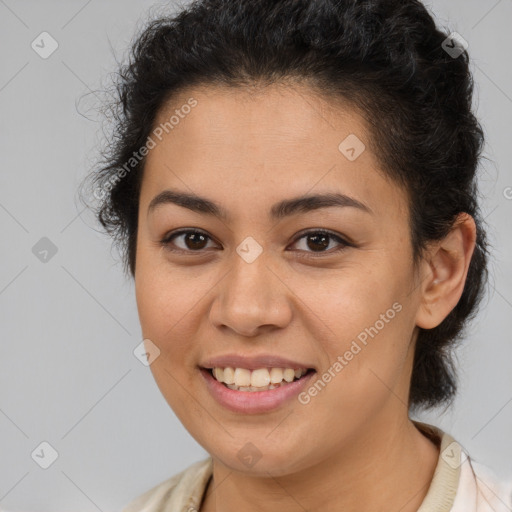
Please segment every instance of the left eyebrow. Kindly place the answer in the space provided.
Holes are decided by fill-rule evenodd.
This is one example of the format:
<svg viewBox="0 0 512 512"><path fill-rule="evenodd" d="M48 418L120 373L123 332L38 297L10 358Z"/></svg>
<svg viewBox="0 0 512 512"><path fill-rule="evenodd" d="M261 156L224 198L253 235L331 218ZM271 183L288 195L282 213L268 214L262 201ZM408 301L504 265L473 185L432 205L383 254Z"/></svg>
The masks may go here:
<svg viewBox="0 0 512 512"><path fill-rule="evenodd" d="M370 207L354 198L344 194L336 193L327 193L323 194L305 195L294 198L281 201L273 205L270 210L270 217L275 220L279 220L292 215L300 213L304 214L314 210L330 207L351 207L370 214L375 215ZM148 207L148 215L159 206L166 204L175 204L198 213L214 216L229 222L231 216L223 207L208 199L194 194L186 193L174 190L164 190L152 199Z"/></svg>

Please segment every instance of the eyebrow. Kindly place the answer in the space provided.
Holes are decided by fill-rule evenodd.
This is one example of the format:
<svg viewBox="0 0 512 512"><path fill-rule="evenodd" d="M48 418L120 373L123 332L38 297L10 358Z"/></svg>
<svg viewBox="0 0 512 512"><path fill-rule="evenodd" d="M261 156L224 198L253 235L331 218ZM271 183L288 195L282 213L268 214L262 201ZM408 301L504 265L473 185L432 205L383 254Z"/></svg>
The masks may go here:
<svg viewBox="0 0 512 512"><path fill-rule="evenodd" d="M352 207L373 215L374 214L370 207L350 196L339 193L327 193L323 194L305 195L281 201L272 206L270 212L270 217L276 221L295 214L304 213L323 208L332 207ZM230 218L229 212L221 206L206 198L193 194L181 192L174 190L164 190L153 198L148 207L148 214L152 213L157 207L167 204L174 204L198 213L213 216L228 222Z"/></svg>

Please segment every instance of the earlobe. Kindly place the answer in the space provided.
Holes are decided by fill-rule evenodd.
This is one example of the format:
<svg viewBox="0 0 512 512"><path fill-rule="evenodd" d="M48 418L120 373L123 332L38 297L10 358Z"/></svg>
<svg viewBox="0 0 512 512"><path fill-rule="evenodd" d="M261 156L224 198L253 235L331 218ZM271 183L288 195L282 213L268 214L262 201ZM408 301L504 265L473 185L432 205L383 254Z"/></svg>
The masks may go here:
<svg viewBox="0 0 512 512"><path fill-rule="evenodd" d="M431 329L436 327L444 320L457 304L463 292L469 267L476 243L476 227L474 219L468 213L460 213L452 229L445 238L435 243L428 252L424 260L424 269L421 290L421 303L418 309L416 320L416 326L426 329Z"/></svg>

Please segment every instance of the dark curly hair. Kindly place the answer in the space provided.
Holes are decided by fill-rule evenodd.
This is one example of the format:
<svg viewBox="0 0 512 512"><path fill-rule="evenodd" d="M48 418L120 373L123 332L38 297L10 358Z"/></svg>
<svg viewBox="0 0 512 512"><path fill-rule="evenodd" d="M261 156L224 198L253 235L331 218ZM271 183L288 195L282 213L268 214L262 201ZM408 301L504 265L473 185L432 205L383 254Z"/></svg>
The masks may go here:
<svg viewBox="0 0 512 512"><path fill-rule="evenodd" d="M477 228L477 240L462 296L456 306L439 326L430 330L420 329L416 345L409 397L409 409L426 408L451 403L456 393L456 377L450 349L462 338L468 320L475 316L487 280L488 247L479 208L476 172L484 140L483 130L472 112L473 83L467 51L453 40L448 32L437 28L434 19L419 0L196 0L172 15L160 16L147 22L133 44L128 60L114 76L114 99L115 128L102 155L101 165L92 174L95 197L101 200L95 211L102 226L113 238L121 250L126 272L135 275L139 192L146 158L133 162L133 154L146 144L160 109L177 93L198 84L240 88L284 82L304 84L332 101L340 98L357 109L369 125L371 140L367 143L379 159L383 172L408 193L411 240L414 264L418 264L429 241L440 240L448 234L460 212L466 212L474 218ZM131 158L132 168L127 171L126 164Z"/></svg>

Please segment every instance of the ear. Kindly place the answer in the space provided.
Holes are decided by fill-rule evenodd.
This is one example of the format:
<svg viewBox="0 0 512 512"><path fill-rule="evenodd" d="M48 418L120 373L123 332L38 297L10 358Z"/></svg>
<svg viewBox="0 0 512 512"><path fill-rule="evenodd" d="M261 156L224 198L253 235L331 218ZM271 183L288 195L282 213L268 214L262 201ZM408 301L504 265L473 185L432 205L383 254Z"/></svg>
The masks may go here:
<svg viewBox="0 0 512 512"><path fill-rule="evenodd" d="M473 218L468 213L460 213L450 233L443 239L434 243L428 251L422 263L421 301L416 318L416 326L426 329L431 329L437 326L444 320L457 304L463 292L469 266L474 250L476 242L476 226Z"/></svg>

